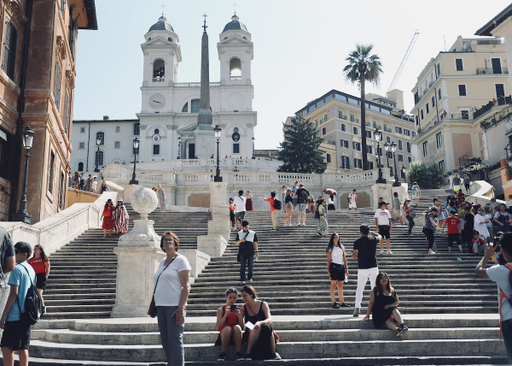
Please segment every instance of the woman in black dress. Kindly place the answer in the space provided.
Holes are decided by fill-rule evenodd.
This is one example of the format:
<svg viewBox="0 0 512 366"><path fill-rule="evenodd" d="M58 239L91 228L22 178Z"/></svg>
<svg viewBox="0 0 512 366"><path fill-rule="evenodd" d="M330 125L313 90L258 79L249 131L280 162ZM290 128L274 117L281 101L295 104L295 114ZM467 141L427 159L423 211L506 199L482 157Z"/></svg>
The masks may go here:
<svg viewBox="0 0 512 366"><path fill-rule="evenodd" d="M244 304L241 309L246 327L243 337L242 343L247 345L245 353L244 360L249 361L255 359L259 360L264 359L268 359L281 360L280 356L276 351L276 343L271 325L272 321L269 307L267 303L256 299L257 295L255 289L251 286L246 285L242 289L241 293ZM254 326L253 330L249 329L248 321Z"/></svg>
<svg viewBox="0 0 512 366"><path fill-rule="evenodd" d="M390 330L394 331L397 337L409 329L405 323L404 323L401 315L397 308L399 304L399 299L393 287L391 286L388 274L384 272L380 272L377 277L375 286L371 293L366 316L362 319L369 319L371 313L374 324L376 328L380 328L385 324Z"/></svg>

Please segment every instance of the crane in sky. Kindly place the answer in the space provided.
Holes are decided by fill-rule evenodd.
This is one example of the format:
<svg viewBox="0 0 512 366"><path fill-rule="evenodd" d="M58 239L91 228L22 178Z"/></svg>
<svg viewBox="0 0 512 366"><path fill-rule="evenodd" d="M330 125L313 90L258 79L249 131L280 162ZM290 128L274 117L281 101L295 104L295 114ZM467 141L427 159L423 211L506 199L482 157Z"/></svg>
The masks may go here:
<svg viewBox="0 0 512 366"><path fill-rule="evenodd" d="M417 30L416 30L407 50L395 75L388 90L388 92L394 89L395 86L406 63L410 55L419 35L419 31Z"/></svg>

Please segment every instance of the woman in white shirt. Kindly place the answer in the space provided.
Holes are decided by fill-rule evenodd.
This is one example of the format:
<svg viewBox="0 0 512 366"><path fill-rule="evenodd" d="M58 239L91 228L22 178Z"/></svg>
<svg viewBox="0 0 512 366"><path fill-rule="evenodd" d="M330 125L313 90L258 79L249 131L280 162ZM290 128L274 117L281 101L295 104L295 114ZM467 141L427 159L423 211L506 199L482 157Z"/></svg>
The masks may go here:
<svg viewBox="0 0 512 366"><path fill-rule="evenodd" d="M483 236L489 243L490 238L490 234L488 230L487 225L489 221L484 215L482 207L478 206L480 207L477 207L476 214L474 220L474 230L478 231L482 237Z"/></svg>
<svg viewBox="0 0 512 366"><path fill-rule="evenodd" d="M168 364L173 366L184 365L184 357L183 336L185 317L185 309L190 289L190 273L191 267L186 257L177 253L179 246L179 239L174 233L167 231L162 236L160 246L167 255L161 262L154 276L155 285L154 298L157 311L157 316L162 345L167 358Z"/></svg>
<svg viewBox="0 0 512 366"><path fill-rule="evenodd" d="M335 210L335 197L332 195L331 194L328 200L327 199L328 210Z"/></svg>
<svg viewBox="0 0 512 366"><path fill-rule="evenodd" d="M350 307L344 302L343 291L343 286L345 279L349 275L347 262L345 253L344 246L339 243L339 237L337 233L332 233L326 252L327 256L327 269L331 281L330 292L330 296L333 308ZM338 288L338 296L340 301L339 304L335 301L335 292L337 286Z"/></svg>

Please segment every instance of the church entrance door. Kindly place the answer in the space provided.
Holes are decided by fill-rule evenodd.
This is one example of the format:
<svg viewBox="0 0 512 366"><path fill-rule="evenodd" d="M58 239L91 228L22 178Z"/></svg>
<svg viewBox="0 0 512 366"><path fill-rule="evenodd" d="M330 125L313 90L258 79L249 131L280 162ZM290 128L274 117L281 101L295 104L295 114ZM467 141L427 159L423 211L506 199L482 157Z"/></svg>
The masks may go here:
<svg viewBox="0 0 512 366"><path fill-rule="evenodd" d="M196 154L195 153L195 143L189 143L188 148L189 146L188 153L188 159L194 159Z"/></svg>

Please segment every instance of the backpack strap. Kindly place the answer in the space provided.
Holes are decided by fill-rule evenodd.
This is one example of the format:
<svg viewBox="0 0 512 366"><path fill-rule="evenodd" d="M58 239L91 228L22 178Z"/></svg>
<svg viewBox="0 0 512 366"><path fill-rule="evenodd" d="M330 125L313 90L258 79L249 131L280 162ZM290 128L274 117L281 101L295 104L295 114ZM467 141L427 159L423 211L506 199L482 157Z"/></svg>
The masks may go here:
<svg viewBox="0 0 512 366"><path fill-rule="evenodd" d="M500 339L501 341L502 327L502 315L501 313L503 300L508 301L508 300L510 296L505 293L501 287L499 287L500 291L500 302L499 306L500 320ZM508 263L503 266L507 267L509 270L509 282L510 280L510 276L512 273L512 265Z"/></svg>
<svg viewBox="0 0 512 366"><path fill-rule="evenodd" d="M20 303L19 297L18 295L17 297L17 302L20 312L20 318L22 313ZM27 268L21 264L20 264L25 270L27 273L30 282L30 274ZM36 285L36 281L37 277L36 275L33 282L32 281L32 286L34 286ZM17 294L19 295L19 293Z"/></svg>

